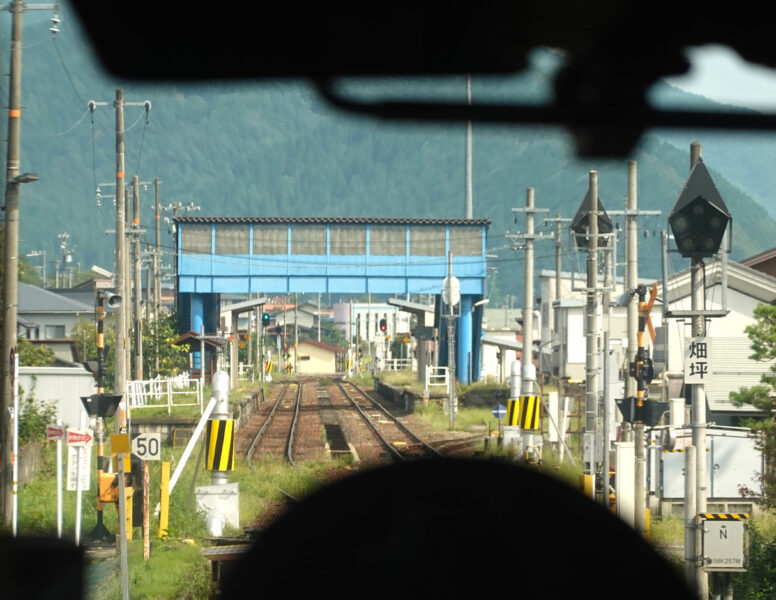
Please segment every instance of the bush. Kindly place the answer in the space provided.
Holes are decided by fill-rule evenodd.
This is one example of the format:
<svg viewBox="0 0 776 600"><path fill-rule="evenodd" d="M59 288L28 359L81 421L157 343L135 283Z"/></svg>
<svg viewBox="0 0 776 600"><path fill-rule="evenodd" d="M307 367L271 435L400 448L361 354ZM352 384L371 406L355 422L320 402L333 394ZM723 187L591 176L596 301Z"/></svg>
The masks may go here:
<svg viewBox="0 0 776 600"><path fill-rule="evenodd" d="M52 403L45 403L39 402L31 395L27 395L23 400L20 408L19 429L19 445L21 446L29 442L45 440L47 436L47 425L55 422L56 416L56 406Z"/></svg>
<svg viewBox="0 0 776 600"><path fill-rule="evenodd" d="M776 596L776 541L753 521L749 525L749 569L744 573L734 574L732 581L736 596L750 600L771 599Z"/></svg>

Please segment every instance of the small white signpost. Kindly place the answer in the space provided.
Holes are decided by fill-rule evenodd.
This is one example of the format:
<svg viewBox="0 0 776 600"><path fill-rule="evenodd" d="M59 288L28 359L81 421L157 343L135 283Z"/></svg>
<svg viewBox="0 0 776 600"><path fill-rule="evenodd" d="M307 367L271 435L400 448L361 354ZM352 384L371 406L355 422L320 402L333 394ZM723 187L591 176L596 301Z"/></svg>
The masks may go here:
<svg viewBox="0 0 776 600"><path fill-rule="evenodd" d="M89 490L90 475L89 471L91 460L91 447L93 439L93 432L89 429L67 429L65 434L68 446L68 466L67 489L77 491L77 497L75 535L75 542L78 547L80 543L81 509L82 490Z"/></svg>
<svg viewBox="0 0 776 600"><path fill-rule="evenodd" d="M91 461L91 446L81 446L83 447L68 445L67 472L67 491L88 491L90 487L90 479L89 469Z"/></svg>
<svg viewBox="0 0 776 600"><path fill-rule="evenodd" d="M57 442L57 528L58 538L62 537L62 518L63 513L62 506L62 442L66 436L66 428L60 424L49 424L47 427L47 440Z"/></svg>
<svg viewBox="0 0 776 600"><path fill-rule="evenodd" d="M706 337L696 337L685 340L684 359L684 380L685 384L703 384L709 382L711 377L711 363L712 359L711 352L711 345Z"/></svg>

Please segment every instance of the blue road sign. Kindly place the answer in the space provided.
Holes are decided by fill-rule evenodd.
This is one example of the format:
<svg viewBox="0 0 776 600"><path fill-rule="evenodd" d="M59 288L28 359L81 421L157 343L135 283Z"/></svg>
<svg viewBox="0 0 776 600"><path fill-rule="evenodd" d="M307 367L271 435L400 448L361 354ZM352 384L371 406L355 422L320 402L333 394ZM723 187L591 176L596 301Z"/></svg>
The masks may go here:
<svg viewBox="0 0 776 600"><path fill-rule="evenodd" d="M498 405L493 407L492 412L493 416L500 419L505 417L506 415L506 408L504 405L498 404Z"/></svg>

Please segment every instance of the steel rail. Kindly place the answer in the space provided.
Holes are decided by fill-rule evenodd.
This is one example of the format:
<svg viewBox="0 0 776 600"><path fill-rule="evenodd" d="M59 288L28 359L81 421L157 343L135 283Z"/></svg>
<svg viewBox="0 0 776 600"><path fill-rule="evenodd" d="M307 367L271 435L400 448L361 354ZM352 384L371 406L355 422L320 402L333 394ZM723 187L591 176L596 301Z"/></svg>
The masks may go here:
<svg viewBox="0 0 776 600"><path fill-rule="evenodd" d="M297 469L299 468L293 459L293 447L296 425L298 421L302 395L303 384L301 380L297 382L297 393L294 413L287 440L286 455L288 462Z"/></svg>
<svg viewBox="0 0 776 600"><path fill-rule="evenodd" d="M430 452L440 457L443 456L438 450L415 433L399 419L392 414L377 400L370 395L356 384L352 382L346 382L356 389L379 408L386 416L393 420L404 433L416 441L414 442L421 445L424 447Z"/></svg>
<svg viewBox="0 0 776 600"><path fill-rule="evenodd" d="M438 450L434 448L412 431L397 418L393 415L379 402L373 398L358 386L352 382L346 380L346 383L356 390L365 398L374 405L404 433L416 443L421 445L429 452L439 457L443 456ZM382 435L377 427L358 403L348 392L345 388L342 381L336 381L337 384L340 389L356 408L383 444L389 449L393 456L394 460L405 461L408 459L399 451Z"/></svg>
<svg viewBox="0 0 776 600"><path fill-rule="evenodd" d="M255 470L252 464L252 455L257 444L264 432L272 421L276 411L284 398L289 386L289 382L285 382L269 414L255 436L246 454L246 459L251 470L255 472Z"/></svg>

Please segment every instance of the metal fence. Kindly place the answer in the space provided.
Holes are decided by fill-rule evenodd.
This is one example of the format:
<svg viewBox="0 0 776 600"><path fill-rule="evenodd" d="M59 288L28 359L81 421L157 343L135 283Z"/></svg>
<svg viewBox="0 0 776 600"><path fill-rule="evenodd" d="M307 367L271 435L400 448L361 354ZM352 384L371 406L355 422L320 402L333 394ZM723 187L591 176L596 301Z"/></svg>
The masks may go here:
<svg viewBox="0 0 776 600"><path fill-rule="evenodd" d="M409 358L393 358L391 359L386 359L382 361L381 370L386 371L411 371L415 372L417 369L417 363L415 359Z"/></svg>
<svg viewBox="0 0 776 600"><path fill-rule="evenodd" d="M253 365L240 362L238 365L238 381L254 381L254 370Z"/></svg>
<svg viewBox="0 0 776 600"><path fill-rule="evenodd" d="M199 406L200 415L204 409L202 385L200 379L191 379L187 372L172 378L163 378L159 377L149 380L136 380L127 382L126 396L132 410L147 408L167 407L168 414L172 413L173 408L188 406Z"/></svg>
<svg viewBox="0 0 776 600"><path fill-rule="evenodd" d="M426 369L426 376L425 385L427 389L433 386L443 386L447 388L449 384L449 371L447 366L428 366Z"/></svg>

